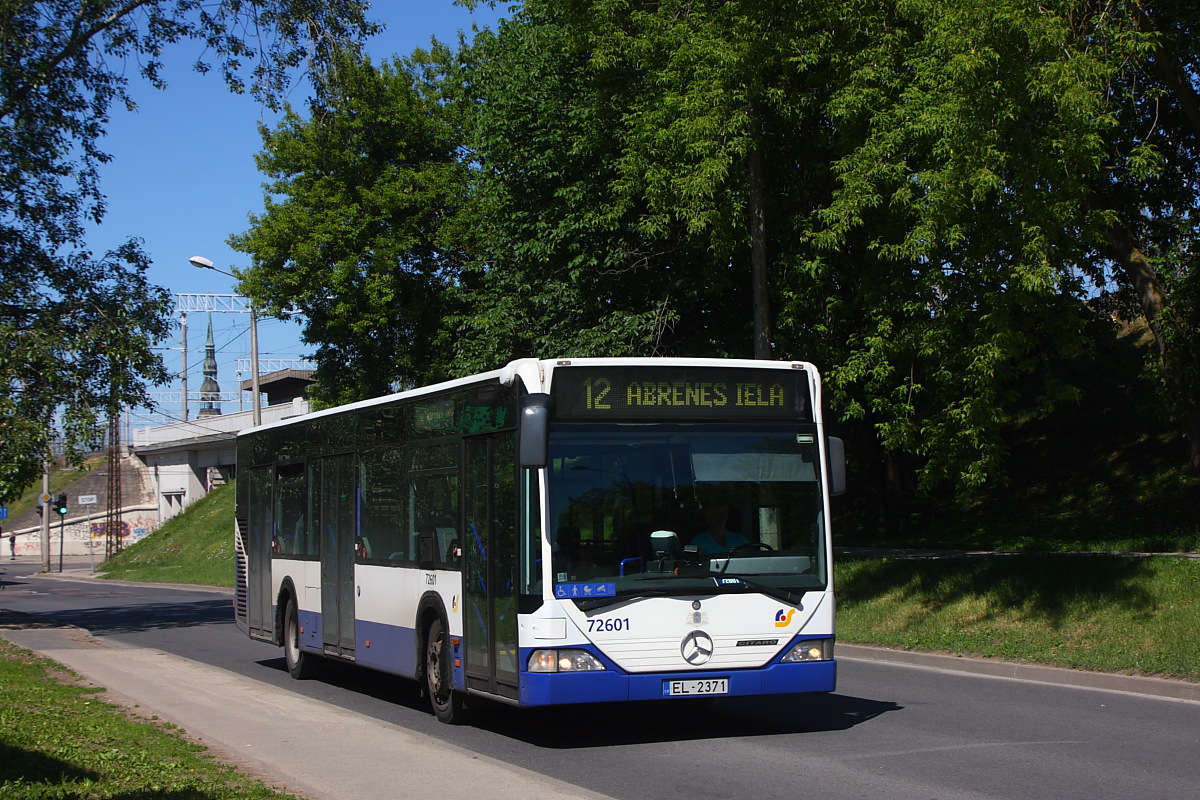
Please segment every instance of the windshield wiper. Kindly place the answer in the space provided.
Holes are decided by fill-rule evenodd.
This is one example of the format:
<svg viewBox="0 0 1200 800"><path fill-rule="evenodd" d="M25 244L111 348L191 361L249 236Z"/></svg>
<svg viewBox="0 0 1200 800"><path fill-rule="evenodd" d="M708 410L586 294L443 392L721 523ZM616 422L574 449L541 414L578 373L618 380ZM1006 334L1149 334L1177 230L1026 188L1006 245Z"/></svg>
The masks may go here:
<svg viewBox="0 0 1200 800"><path fill-rule="evenodd" d="M629 600L645 597L675 596L680 593L661 589L637 589L610 596L586 598L568 598L574 601L580 610L587 611L605 607Z"/></svg>
<svg viewBox="0 0 1200 800"><path fill-rule="evenodd" d="M723 581L736 581L747 588L774 598L802 609L803 594L797 595L787 590L753 581L740 574L727 574L723 571L714 575L714 580L719 587L734 585Z"/></svg>
<svg viewBox="0 0 1200 800"><path fill-rule="evenodd" d="M632 598L628 597L615 597L594 598L586 599L573 599L579 609L586 612L592 610L609 606Z"/></svg>

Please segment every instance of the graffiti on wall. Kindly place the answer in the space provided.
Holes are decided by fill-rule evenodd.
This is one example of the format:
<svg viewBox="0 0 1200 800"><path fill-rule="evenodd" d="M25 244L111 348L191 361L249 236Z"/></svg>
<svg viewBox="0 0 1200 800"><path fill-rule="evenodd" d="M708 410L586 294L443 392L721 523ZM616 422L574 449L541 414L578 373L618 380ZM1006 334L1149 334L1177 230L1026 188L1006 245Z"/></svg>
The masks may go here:
<svg viewBox="0 0 1200 800"><path fill-rule="evenodd" d="M108 526L107 522L91 522L90 535L93 540L106 540L108 531ZM122 519L117 525L117 537L122 541L127 541L130 534L130 524Z"/></svg>
<svg viewBox="0 0 1200 800"><path fill-rule="evenodd" d="M103 551L105 546L107 526L104 520L87 523L82 520L68 522L64 525L54 524L49 531L49 543L52 556L64 551L66 555L87 555ZM120 521L117 533L121 547L130 545L149 535L159 526L155 516L142 513L129 513ZM12 545L11 555L36 555L41 553L40 531L22 531ZM7 542L4 549L8 550Z"/></svg>
<svg viewBox="0 0 1200 800"><path fill-rule="evenodd" d="M156 523L153 517L139 515L131 519L122 519L118 524L117 536L124 546L139 541L155 529ZM90 535L93 540L106 540L107 534L107 522L92 522L90 528Z"/></svg>

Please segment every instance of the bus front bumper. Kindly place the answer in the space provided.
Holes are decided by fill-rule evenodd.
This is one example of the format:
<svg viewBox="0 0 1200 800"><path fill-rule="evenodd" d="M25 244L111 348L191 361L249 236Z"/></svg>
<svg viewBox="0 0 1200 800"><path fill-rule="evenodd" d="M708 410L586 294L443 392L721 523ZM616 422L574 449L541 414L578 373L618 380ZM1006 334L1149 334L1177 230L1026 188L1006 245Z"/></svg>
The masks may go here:
<svg viewBox="0 0 1200 800"><path fill-rule="evenodd" d="M836 660L803 663L773 664L760 669L721 671L632 674L613 669L574 673L544 673L522 672L520 676L520 706L539 706L577 703L670 700L698 697L711 698L803 693L834 691L836 682ZM668 690L673 681L717 681L726 680L727 691L721 694L671 695Z"/></svg>

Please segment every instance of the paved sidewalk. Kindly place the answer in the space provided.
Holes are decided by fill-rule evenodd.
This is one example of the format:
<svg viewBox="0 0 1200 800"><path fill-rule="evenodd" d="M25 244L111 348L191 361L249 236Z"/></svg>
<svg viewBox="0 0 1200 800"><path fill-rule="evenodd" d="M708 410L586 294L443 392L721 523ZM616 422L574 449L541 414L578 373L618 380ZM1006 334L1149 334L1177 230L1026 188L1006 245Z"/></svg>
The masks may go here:
<svg viewBox="0 0 1200 800"><path fill-rule="evenodd" d="M555 800L602 800L604 796L477 754L403 728L206 665L152 649L124 647L97 640L84 630L66 627L0 630L0 637L52 659L150 713L176 725L211 748L227 754L229 760L265 776L268 783L316 800L375 800L382 798L446 800L476 797L491 800L528 800L533 797Z"/></svg>

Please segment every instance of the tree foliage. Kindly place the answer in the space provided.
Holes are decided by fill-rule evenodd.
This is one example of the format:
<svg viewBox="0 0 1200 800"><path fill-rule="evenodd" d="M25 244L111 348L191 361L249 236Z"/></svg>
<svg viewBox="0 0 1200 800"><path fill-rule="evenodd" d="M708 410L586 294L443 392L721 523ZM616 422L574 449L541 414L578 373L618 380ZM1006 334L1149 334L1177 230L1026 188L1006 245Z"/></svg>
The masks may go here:
<svg viewBox="0 0 1200 800"><path fill-rule="evenodd" d="M679 297L690 307L670 306L676 329L701 330L688 314L746 294L754 184L751 155L761 158L775 353L815 360L827 370L838 415L861 424L860 451L875 452L880 476L897 495L947 485L965 498L1003 475L1006 423L1077 399L1078 391L1055 366L1105 331L1107 314L1128 296L1160 336L1167 387L1185 416L1196 405L1194 272L1188 263L1195 222L1195 12L1180 2L1145 7L1101 2L865 2L853 4L672 2L636 5L604 0L529 3L483 58L479 154L497 245L476 303L477 330L526 324L525 349L579 342L589 352L656 352L661 339L612 336L614 320L635 320ZM715 329L710 343L680 336L678 352L699 355L738 349L733 327ZM503 346L514 339L466 334L462 348ZM625 277L649 290L645 299L613 297Z"/></svg>
<svg viewBox="0 0 1200 800"><path fill-rule="evenodd" d="M2 465L0 469L0 501L36 480L48 451L51 421L57 414L64 427L68 454L97 441L96 417L146 399L143 381L160 382L167 376L151 346L166 333L170 305L165 291L146 283L147 260L136 239L96 259L83 242L85 225L102 221L105 209L99 171L110 159L100 145L113 105L135 108L129 80L135 75L162 89L162 57L168 46L187 40L200 43L206 55L195 63L201 72L217 67L233 91L251 91L268 103L275 104L293 69L307 63L319 74L329 65L331 54L373 30L360 0L125 0L0 0L0 349Z"/></svg>
<svg viewBox="0 0 1200 800"><path fill-rule="evenodd" d="M853 346L831 371L834 385L851 402L843 407L873 422L884 450L920 456L922 483L954 482L977 487L997 473L1004 451L1000 425L1020 414L1035 413L1072 393L1047 365L1082 341L1086 323L1102 322L1113 303L1082 304L1087 297L1130 294L1163 343L1182 338L1174 354L1162 351L1168 386L1194 406L1196 386L1179 368L1181 354L1195 352L1198 342L1181 327L1156 318L1168 306L1173 320L1195 315L1184 295L1173 303L1154 261L1181 264L1195 216L1195 132L1167 105L1191 106L1196 76L1194 59L1177 77L1174 96L1158 75L1167 38L1145 26L1138 6L1085 2L1046 4L964 2L882 4L859 24L871 32L854 47L840 49L839 80L827 106L836 129L860 132L834 163L838 186L812 234L814 242L841 262L855 244L892 274L888 280L854 291L855 303L872 305L876 312L844 336ZM1027 396L1029 376L1042 379L1040 389ZM1155 10L1157 20L1170 17L1171 2ZM821 271L840 272L824 254Z"/></svg>
<svg viewBox="0 0 1200 800"><path fill-rule="evenodd" d="M744 144L697 153L684 143L663 153L647 141L659 123L650 112L662 100L654 87L666 84L638 55L620 50L630 40L617 23L638 26L640 13L623 14L616 4L579 2L529 3L494 36L476 39L472 82L479 108L472 143L478 165L476 200L488 247L475 264L468 314L459 320L458 363L471 370L516 355L750 355L753 348L752 310L745 198L738 200L739 186L727 187L706 172L730 170L729 162L744 162ZM694 48L698 53L718 38L710 31ZM698 128L711 121L692 120Z"/></svg>
<svg viewBox="0 0 1200 800"><path fill-rule="evenodd" d="M0 498L14 496L41 476L48 435L57 421L69 459L78 462L81 448L96 442L96 420L125 403L148 404L145 382L162 383L167 377L160 358L150 346L168 335L171 300L166 290L150 285L143 275L148 264L135 245L127 245L98 259L83 251L37 263L6 266L0 285L6 304L0 308L0 373L6 381L6 391L0 394L0 438L5 452L0 461ZM37 284L40 279L52 287L72 286L70 293L45 290Z"/></svg>
<svg viewBox="0 0 1200 800"><path fill-rule="evenodd" d="M1156 338L1155 367L1181 430L1191 426L1193 461L1200 467L1200 310L1195 255L1200 124L1198 13L1182 0L1130 4L1101 0L859 0L843 3L689 0L528 0L507 20L460 51L457 77L471 102L463 105L464 217L473 223L466 269L431 294L450 298L444 323L456 373L480 370L521 355L764 355L757 336L766 330L775 357L813 359L826 374L834 413L854 441L862 476L897 498L946 490L965 502L1003 478L1010 426L1080 399L1081 387L1064 363L1114 334L1117 319L1143 318Z"/></svg>
<svg viewBox="0 0 1200 800"><path fill-rule="evenodd" d="M231 239L232 246L253 256L253 266L243 274L242 288L277 311L303 311L305 341L317 345L317 390L323 402L344 402L385 393L396 386L447 375L449 346L441 339L443 316L449 312L449 288L458 281L472 233L458 223L468 186L467 169L459 149L463 140L461 107L442 85L454 72L450 51L438 45L432 51L377 66L349 52L338 58L336 76L303 117L290 107L274 131L263 129L264 149L257 158L260 170L270 178L264 213L252 216L250 231Z"/></svg>
<svg viewBox="0 0 1200 800"><path fill-rule="evenodd" d="M1012 400L1014 375L1046 338L1055 349L1073 334L1070 316L1026 306L1026 293L1053 292L1053 280L1004 297L1003 288L1013 280L1001 254L977 265L954 262L957 254L906 251L894 240L910 223L900 202L861 226L837 201L862 196L855 187L839 188L838 160L859 157L874 165L880 159L862 149L874 119L839 86L853 77L856 62L893 66L910 43L891 41L888 27L863 25L863 8L785 7L765 3L667 2L629 8L618 2L579 0L569 3L526 3L514 26L503 28L482 59L478 153L493 245L473 307L478 321L460 340L460 350L510 344L516 338L493 335L496 326L526 325L530 352L569 342L566 352L627 353L750 354L752 264L757 247L767 251L774 305L781 303L773 345L780 356L813 359L832 373L839 412L867 423L886 458L910 455L930 486L944 479L961 486L977 485L993 472L1003 453L999 427ZM616 339L610 327L618 320L653 321L646 313L669 307L674 336L665 348L658 330L635 327L641 338ZM1018 331L1041 313L1056 321L1039 336ZM862 116L838 120L838 102ZM981 297L995 299L995 309L980 308ZM974 245L990 256L990 241ZM749 222L762 215L761 232Z"/></svg>

